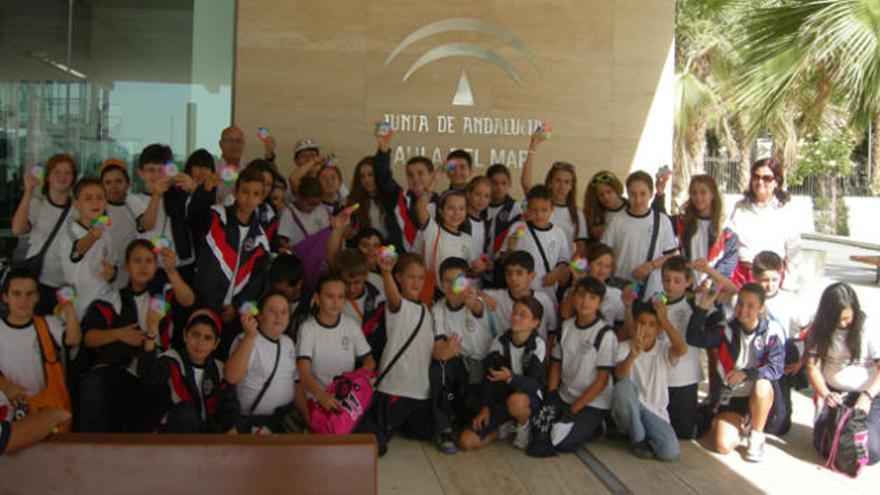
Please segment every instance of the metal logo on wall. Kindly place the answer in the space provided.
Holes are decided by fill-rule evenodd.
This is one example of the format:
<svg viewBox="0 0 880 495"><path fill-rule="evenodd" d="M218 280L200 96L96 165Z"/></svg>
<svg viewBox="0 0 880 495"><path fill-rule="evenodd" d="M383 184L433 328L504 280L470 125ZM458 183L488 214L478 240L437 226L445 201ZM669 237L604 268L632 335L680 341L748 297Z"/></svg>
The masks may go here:
<svg viewBox="0 0 880 495"><path fill-rule="evenodd" d="M441 33L465 31L490 35L503 41L521 53L531 64L540 75L541 71L534 57L521 41L499 26L481 20L469 18L452 18L429 23L415 30L398 43L385 61L386 68L402 51L421 40ZM453 42L444 44L431 49L419 57L409 68L401 80L405 83L416 72L423 67L435 61L453 57L468 57L481 59L499 67L519 86L523 85L522 79L510 63L490 48L475 43L463 42ZM462 69L452 102L453 106L474 106L474 99L470 84L464 69Z"/></svg>

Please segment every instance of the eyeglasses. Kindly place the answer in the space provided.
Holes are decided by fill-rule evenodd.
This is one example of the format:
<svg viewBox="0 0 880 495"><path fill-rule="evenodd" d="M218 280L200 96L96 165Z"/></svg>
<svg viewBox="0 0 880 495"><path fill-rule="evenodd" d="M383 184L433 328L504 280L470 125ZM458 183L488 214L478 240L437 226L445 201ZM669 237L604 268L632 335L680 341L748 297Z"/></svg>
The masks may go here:
<svg viewBox="0 0 880 495"><path fill-rule="evenodd" d="M752 176L752 180L759 180L765 183L765 184L769 184L775 181L775 176L771 174L767 174L769 175L754 175Z"/></svg>
<svg viewBox="0 0 880 495"><path fill-rule="evenodd" d="M591 180L591 185L605 184L610 183L617 180L616 176L610 172L602 172L597 175Z"/></svg>

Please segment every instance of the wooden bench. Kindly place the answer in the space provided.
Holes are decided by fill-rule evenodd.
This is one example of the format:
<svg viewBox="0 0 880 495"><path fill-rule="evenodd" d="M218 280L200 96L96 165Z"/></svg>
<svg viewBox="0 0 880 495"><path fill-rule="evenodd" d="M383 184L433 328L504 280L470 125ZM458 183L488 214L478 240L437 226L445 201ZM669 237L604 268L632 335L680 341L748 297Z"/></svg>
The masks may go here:
<svg viewBox="0 0 880 495"><path fill-rule="evenodd" d="M306 435L224 435L71 434L57 436L19 453L0 457L0 494L30 493L89 494L113 493L163 495L179 493L234 494L307 494L377 494L377 447L373 435L353 435L342 437Z"/></svg>

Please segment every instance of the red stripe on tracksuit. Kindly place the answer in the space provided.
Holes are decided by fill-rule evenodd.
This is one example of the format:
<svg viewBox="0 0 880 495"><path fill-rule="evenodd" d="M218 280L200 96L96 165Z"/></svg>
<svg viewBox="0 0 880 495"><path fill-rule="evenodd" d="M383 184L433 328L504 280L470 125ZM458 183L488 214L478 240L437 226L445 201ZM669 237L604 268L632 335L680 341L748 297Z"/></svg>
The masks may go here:
<svg viewBox="0 0 880 495"><path fill-rule="evenodd" d="M398 195L396 210L397 220L401 227L401 230L407 250L411 250L415 240L418 230L412 220L409 216L406 202L405 193L401 190Z"/></svg>
<svg viewBox="0 0 880 495"><path fill-rule="evenodd" d="M180 402L192 402L193 399L185 383L182 375L176 362L170 365L170 377L169 375L173 393L176 395Z"/></svg>
<svg viewBox="0 0 880 495"><path fill-rule="evenodd" d="M221 225L219 215L212 215L212 219L208 235L213 238L214 244L221 252L216 252L218 260L225 264L231 274L235 270L237 255L236 251L229 246L226 239L226 234L223 225Z"/></svg>

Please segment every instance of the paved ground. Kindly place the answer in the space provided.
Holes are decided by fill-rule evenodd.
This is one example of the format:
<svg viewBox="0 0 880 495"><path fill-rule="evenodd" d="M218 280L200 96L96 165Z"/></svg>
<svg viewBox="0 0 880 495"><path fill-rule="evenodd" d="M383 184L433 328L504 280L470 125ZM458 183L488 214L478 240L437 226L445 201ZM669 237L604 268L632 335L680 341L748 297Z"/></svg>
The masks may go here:
<svg viewBox="0 0 880 495"><path fill-rule="evenodd" d="M682 459L672 463L639 460L633 457L624 443L605 439L587 445L588 450L627 486L628 493L708 493L740 495L750 493L875 493L880 483L880 467L869 468L856 480L821 469L821 460L811 445L813 405L807 396L798 395L793 398L795 402L792 431L783 438L770 438L765 461L759 464L745 462L740 452L725 456L710 453L695 442L682 442ZM506 495L522 493L610 493L596 476L571 454L545 459L530 458L508 445L496 444L482 451L446 456L439 454L432 443L395 438L389 446L389 453L379 463L379 485L381 493L440 494L495 493ZM805 241L805 248L821 253L810 258L825 257L824 270L811 270L814 279L800 292L805 305L816 306L822 289L839 280L852 284L870 321L880 321L880 287L875 282L875 268L849 261L849 255L879 253L827 242ZM867 328L876 329L876 323Z"/></svg>

